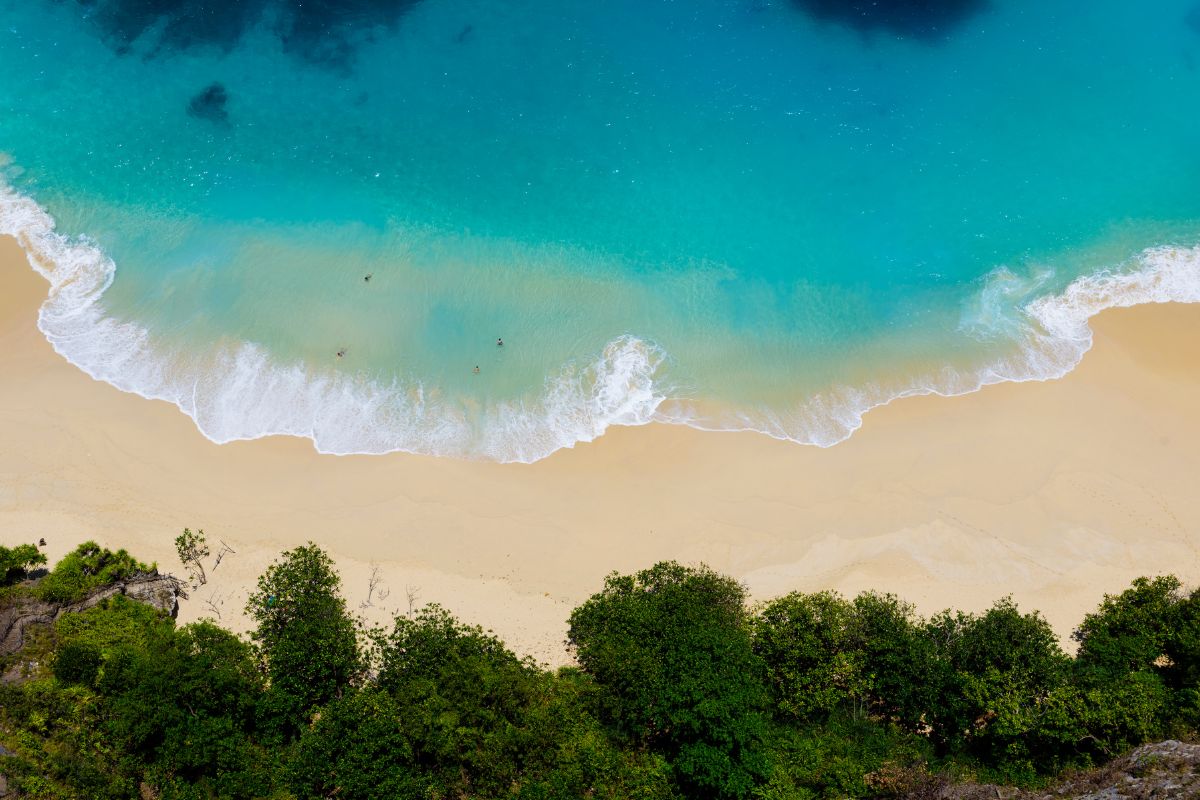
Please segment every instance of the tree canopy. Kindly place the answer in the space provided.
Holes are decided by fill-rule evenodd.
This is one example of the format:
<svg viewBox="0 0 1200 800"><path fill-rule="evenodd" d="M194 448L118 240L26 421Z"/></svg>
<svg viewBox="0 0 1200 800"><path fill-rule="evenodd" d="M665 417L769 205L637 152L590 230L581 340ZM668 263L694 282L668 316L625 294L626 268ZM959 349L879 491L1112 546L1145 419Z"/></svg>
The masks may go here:
<svg viewBox="0 0 1200 800"><path fill-rule="evenodd" d="M269 689L261 704L264 712L278 723L280 736L292 737L308 722L311 711L318 706L342 695L360 675L364 666L359 647L358 630L339 593L341 582L328 555L311 543L286 552L259 578L256 591L249 596L245 611L258 625L250 634L262 653Z"/></svg>
<svg viewBox="0 0 1200 800"><path fill-rule="evenodd" d="M46 563L46 557L32 544L22 544L12 547L0 546L0 587L7 586L25 578L30 570Z"/></svg>
<svg viewBox="0 0 1200 800"><path fill-rule="evenodd" d="M602 591L583 603L570 616L568 639L585 673L593 677L602 692L602 713L616 731L635 744L649 746L667 756L684 791L715 797L745 797L770 772L762 740L766 730L763 662L753 653L743 586L705 567L691 568L668 561L630 576L609 575Z"/></svg>
<svg viewBox="0 0 1200 800"><path fill-rule="evenodd" d="M864 592L851 600L831 592L793 593L749 609L740 583L709 569L666 562L630 575L614 574L570 615L568 638L579 665L552 671L513 653L499 638L434 604L397 617L389 627L367 630L347 612L335 566L324 551L311 544L285 552L261 576L246 609L256 625L247 641L207 620L181 626L155 608L117 594L28 635L25 648L0 666L0 742L14 754L0 759L12 786L33 797L210 800L239 797L448 800L465 797L501 800L756 798L767 800L866 798L932 784L936 772L1036 787L1061 769L1097 764L1153 738L1194 733L1200 713L1200 593L1186 594L1174 577L1141 578L1081 621L1078 656L1066 655L1044 618L1004 598L982 613L942 612L925 620L894 596ZM12 603L43 595L74 598L146 568L125 552L111 553L88 542Z"/></svg>

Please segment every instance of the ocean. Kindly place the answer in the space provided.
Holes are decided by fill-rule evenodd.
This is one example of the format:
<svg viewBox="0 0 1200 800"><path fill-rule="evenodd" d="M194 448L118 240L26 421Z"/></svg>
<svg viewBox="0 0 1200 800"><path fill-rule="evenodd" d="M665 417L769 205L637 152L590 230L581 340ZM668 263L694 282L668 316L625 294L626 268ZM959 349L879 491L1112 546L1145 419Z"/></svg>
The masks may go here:
<svg viewBox="0 0 1200 800"><path fill-rule="evenodd" d="M1042 0L612 0L606 3L491 0L244 0L0 0L0 232L16 235L52 286L38 324L58 352L92 376L130 392L173 402L217 443L280 434L308 437L322 453L412 453L526 463L602 435L611 425L684 424L707 430L751 430L806 445L831 446L853 434L867 410L904 395L968 393L993 382L1053 379L1071 370L1092 343L1087 318L1110 306L1200 299L1200 5L1195 1Z"/></svg>

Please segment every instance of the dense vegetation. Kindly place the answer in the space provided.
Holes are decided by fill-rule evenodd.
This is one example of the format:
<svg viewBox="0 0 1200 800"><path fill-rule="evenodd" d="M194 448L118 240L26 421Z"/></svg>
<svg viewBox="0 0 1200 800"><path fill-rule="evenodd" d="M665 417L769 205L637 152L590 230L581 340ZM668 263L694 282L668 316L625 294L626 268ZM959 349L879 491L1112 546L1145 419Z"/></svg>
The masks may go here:
<svg viewBox="0 0 1200 800"><path fill-rule="evenodd" d="M181 626L151 608L118 595L85 612L63 615L14 658L34 667L30 677L0 685L0 742L16 755L0 756L0 768L26 796L86 798L641 798L831 798L899 795L933 771L1032 785L1065 768L1103 762L1148 739L1189 733L1200 721L1200 593L1185 594L1175 578L1140 579L1085 618L1076 632L1078 655L1067 656L1044 619L1003 599L982 615L946 611L926 620L892 595L792 594L750 609L740 583L707 569L664 563L630 576L610 575L602 590L571 613L568 643L580 666L551 672L513 654L489 632L462 623L436 604L398 618L390 629L367 629L348 613L334 566L324 552L310 544L285 553L263 574L246 610L256 626L247 642L207 621ZM67 557L32 590L36 595L77 598L84 587L143 566L124 553L109 553L89 544ZM38 562L19 548L3 551L6 580Z"/></svg>
<svg viewBox="0 0 1200 800"><path fill-rule="evenodd" d="M0 545L0 587L7 587L27 577L30 571L46 563L46 558L34 544L24 544L11 548Z"/></svg>
<svg viewBox="0 0 1200 800"><path fill-rule="evenodd" d="M90 541L81 545L62 559L49 574L40 580L35 589L36 596L45 601L63 603L72 603L80 601L96 589L128 578L136 574L148 572L153 567L139 562L123 549L113 553Z"/></svg>

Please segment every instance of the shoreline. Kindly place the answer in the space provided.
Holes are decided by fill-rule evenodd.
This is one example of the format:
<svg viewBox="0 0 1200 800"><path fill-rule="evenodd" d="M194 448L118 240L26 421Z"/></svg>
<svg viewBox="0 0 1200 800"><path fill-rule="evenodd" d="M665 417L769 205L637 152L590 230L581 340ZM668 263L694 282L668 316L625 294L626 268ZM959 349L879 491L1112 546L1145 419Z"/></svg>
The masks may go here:
<svg viewBox="0 0 1200 800"><path fill-rule="evenodd" d="M179 409L98 383L54 353L35 323L47 287L12 238L0 238L0 498L0 543L46 538L51 561L89 537L180 574L172 540L184 526L203 529L235 550L181 609L181 622L220 612L222 625L244 630L240 609L257 576L278 552L311 539L328 550L342 574L349 607L357 612L376 564L387 596L362 611L375 622L414 603L439 602L469 622L493 629L515 650L549 663L563 663L566 616L614 570L631 571L664 559L706 563L746 581L761 600L795 589L876 590L898 594L927 614L948 606L977 611L1009 593L1026 609L1039 608L1064 639L1087 611L1138 575L1172 571L1186 581L1200 581L1200 500L1193 487L1200 460L1200 305L1157 304L1105 311L1092 320L1095 345L1076 369L1058 381L995 384L968 395L908 397L870 411L856 435L830 449L802 446L753 433L707 432L665 424L610 429L602 437L531 464L497 464L402 454L371 456L319 456L308 440L280 437L215 445Z"/></svg>
<svg viewBox="0 0 1200 800"><path fill-rule="evenodd" d="M51 285L38 325L59 353L87 375L145 399L168 401L188 416L202 436L218 445L287 435L309 439L317 452L328 455L386 455L396 453L528 464L602 436L610 427L670 423L710 432L757 432L782 441L828 447L844 442L861 428L865 414L900 399L922 396L950 397L974 393L988 385L1059 379L1076 367L1093 343L1089 320L1103 309L1164 302L1200 303L1200 246L1163 245L1145 248L1116 270L1076 277L1060 293L1043 295L1023 306L994 310L985 298L1010 291L1017 277L1003 268L990 274L975 300L986 308L964 313L958 325L985 339L1003 329L1012 351L993 354L959 370L941 362L908 365L905 376L880 375L817 392L781 411L748 412L728 405L676 398L668 375L659 383L658 369L670 358L654 344L627 333L610 340L598 358L566 363L556 377L546 372L543 393L531 406L505 401L488 408L483 428L419 383L389 386L353 373L329 373L306 361L279 362L255 341L232 340L195 350L168 345L140 323L104 314L100 302L115 280L116 266L106 254L86 239L61 236L46 209L0 182L0 236L13 235L27 252L29 262Z"/></svg>

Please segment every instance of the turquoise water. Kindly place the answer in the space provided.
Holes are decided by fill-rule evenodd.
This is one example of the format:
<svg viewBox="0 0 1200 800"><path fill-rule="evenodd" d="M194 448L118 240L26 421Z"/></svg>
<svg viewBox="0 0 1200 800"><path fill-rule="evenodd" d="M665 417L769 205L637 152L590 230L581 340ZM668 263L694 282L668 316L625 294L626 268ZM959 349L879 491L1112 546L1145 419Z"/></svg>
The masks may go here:
<svg viewBox="0 0 1200 800"><path fill-rule="evenodd" d="M280 433L308 436L327 453L409 451L525 462L601 434L608 425L666 421L717 429L748 429L827 446L852 433L866 409L905 393L969 391L988 382L1053 377L1071 368L1088 345L1086 317L1105 305L1200 297L1200 14L1192 0L1138 6L1120 1L993 0L942 19L814 15L814 0L617 0L603 4L437 0L316 4L311 17L292 17L271 2L229 4L120 0L0 0L0 152L7 154L0 231L18 232L58 277L41 326L58 350L88 372L130 391L175 401L217 442Z"/></svg>

